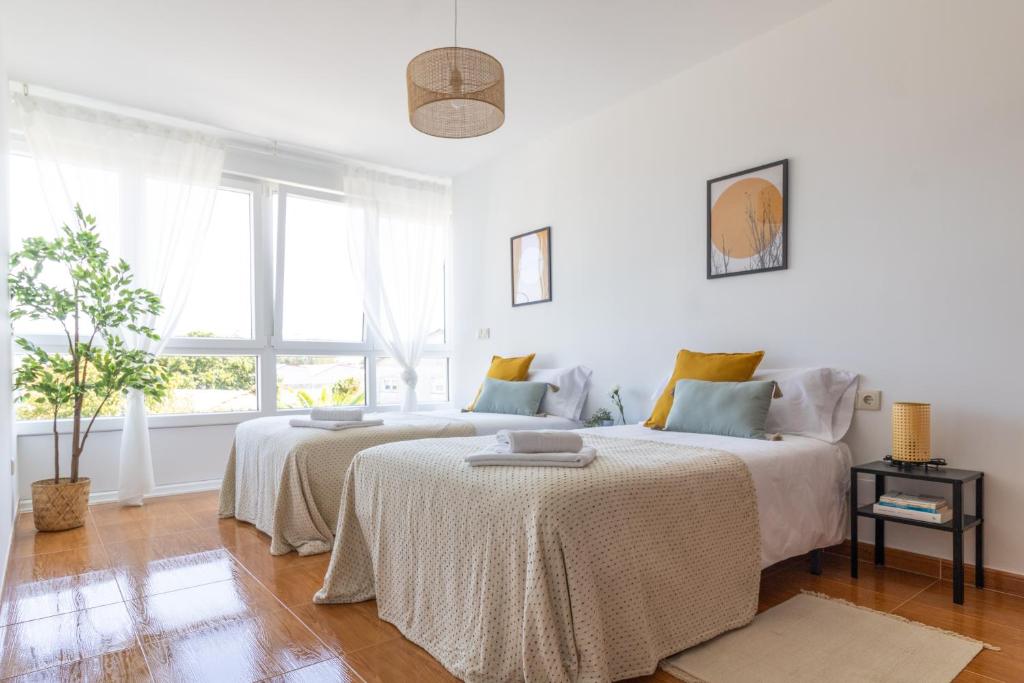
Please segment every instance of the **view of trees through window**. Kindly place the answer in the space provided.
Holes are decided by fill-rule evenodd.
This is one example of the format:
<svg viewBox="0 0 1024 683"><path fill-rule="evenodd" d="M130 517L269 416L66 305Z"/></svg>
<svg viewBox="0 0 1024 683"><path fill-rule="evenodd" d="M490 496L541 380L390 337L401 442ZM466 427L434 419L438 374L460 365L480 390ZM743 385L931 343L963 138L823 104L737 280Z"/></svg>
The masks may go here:
<svg viewBox="0 0 1024 683"><path fill-rule="evenodd" d="M164 399L158 402L147 399L147 410L153 414L176 414L209 413L257 410L257 358L253 356L167 355L158 358L167 373L169 389ZM18 420L52 420L54 416L47 406L37 404L31 394L17 404L16 412ZM124 396L114 396L103 406L100 416L118 416L124 413ZM83 406L84 414L92 416L99 406L99 400L91 396ZM59 418L71 417L72 408L69 404L57 414Z"/></svg>

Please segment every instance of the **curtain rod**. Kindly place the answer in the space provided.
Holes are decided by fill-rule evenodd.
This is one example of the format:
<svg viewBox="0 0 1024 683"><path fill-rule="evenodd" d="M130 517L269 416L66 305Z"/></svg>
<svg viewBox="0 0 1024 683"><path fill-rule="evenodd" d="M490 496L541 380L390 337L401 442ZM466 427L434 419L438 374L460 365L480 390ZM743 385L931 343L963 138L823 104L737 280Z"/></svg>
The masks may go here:
<svg viewBox="0 0 1024 683"><path fill-rule="evenodd" d="M351 158L332 152L293 143L284 142L246 132L105 101L21 81L9 80L10 91L28 96L32 94L52 100L132 117L169 126L200 131L222 138L227 146L239 151L252 152L291 159L297 161L324 164L344 164L355 165L411 179L450 185L451 178L430 175Z"/></svg>

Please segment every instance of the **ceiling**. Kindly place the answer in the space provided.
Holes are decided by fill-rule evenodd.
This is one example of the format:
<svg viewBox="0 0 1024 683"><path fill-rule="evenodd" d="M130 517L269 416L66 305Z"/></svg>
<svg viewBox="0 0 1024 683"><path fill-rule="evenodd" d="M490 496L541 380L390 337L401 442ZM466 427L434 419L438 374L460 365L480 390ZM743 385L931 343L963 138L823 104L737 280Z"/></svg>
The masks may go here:
<svg viewBox="0 0 1024 683"><path fill-rule="evenodd" d="M487 159L594 111L821 5L826 0L462 0L459 7L459 43L494 54L505 67L507 115L503 128L479 139L440 140L418 133L408 124L404 75L408 60L423 50L450 44L452 37L452 0L45 0L0 0L9 78L390 166L437 175L456 175Z"/></svg>

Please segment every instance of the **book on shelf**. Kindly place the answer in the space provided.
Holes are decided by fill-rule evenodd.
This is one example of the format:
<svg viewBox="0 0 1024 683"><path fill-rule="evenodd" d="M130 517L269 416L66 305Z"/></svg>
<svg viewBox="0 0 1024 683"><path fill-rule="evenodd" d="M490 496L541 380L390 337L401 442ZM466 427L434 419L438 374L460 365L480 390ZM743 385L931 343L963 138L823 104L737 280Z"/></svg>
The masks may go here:
<svg viewBox="0 0 1024 683"><path fill-rule="evenodd" d="M879 502L915 509L928 510L934 511L947 506L946 500L940 497L934 496L915 494L911 494L898 491L890 491L879 498Z"/></svg>
<svg viewBox="0 0 1024 683"><path fill-rule="evenodd" d="M952 519L952 510L947 507L944 507L934 512L923 511L887 505L879 501L873 505L873 511L877 514L940 524L948 522Z"/></svg>
<svg viewBox="0 0 1024 683"><path fill-rule="evenodd" d="M938 507L934 508L927 507L908 504L903 504L895 503L879 499L878 504L886 507L907 510L911 510L932 513L940 511L947 508L945 503Z"/></svg>

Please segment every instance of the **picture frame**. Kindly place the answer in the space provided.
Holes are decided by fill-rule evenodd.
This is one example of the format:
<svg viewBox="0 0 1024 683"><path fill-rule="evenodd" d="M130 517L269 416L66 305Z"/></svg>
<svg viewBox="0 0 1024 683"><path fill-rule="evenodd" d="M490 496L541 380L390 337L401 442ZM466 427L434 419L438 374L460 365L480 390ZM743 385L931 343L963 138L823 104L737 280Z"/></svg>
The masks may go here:
<svg viewBox="0 0 1024 683"><path fill-rule="evenodd" d="M788 242L789 232L788 209L788 183L789 159L777 161L707 180L707 279L783 270L788 269Z"/></svg>
<svg viewBox="0 0 1024 683"><path fill-rule="evenodd" d="M512 306L516 307L543 303L552 301L551 227L548 226L510 237L511 297Z"/></svg>

